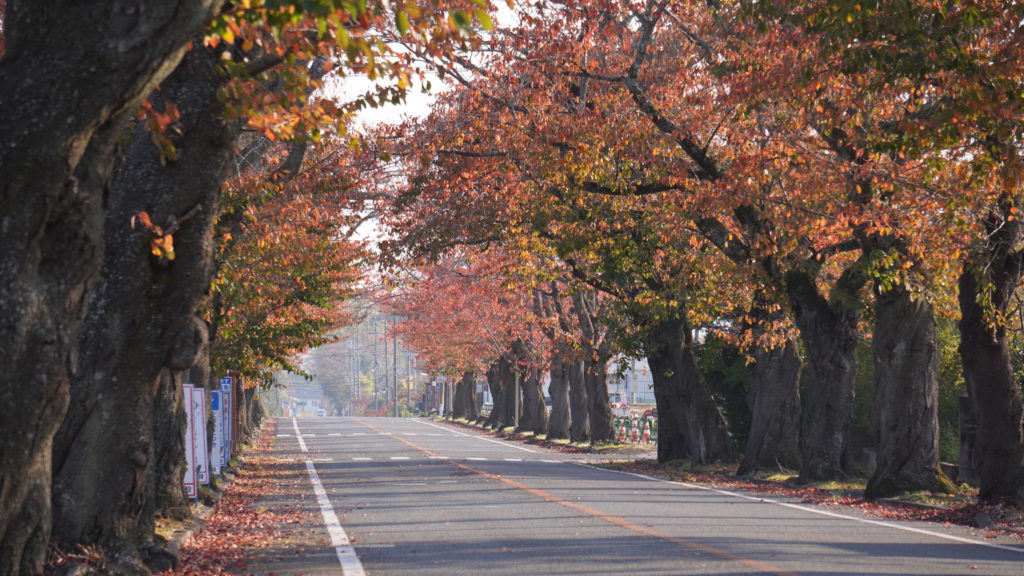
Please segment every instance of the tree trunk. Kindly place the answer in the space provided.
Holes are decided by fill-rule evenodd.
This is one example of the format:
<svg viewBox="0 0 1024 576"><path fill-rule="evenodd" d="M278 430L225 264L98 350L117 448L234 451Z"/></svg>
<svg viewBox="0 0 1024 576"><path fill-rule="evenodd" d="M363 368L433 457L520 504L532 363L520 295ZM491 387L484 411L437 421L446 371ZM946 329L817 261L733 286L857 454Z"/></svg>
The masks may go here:
<svg viewBox="0 0 1024 576"><path fill-rule="evenodd" d="M978 302L982 297L974 270L968 264L959 279L960 334L961 338L960 349L968 395L976 413L978 425L975 440L978 473L980 481L979 498L985 501L1009 500L1024 506L1024 402L1013 372L1005 326L990 328L987 313ZM1013 245L991 247L992 254L985 260L991 273L991 302L996 311L1004 311L1018 284L1021 253L1006 253ZM990 241L995 242L1000 239L994 236Z"/></svg>
<svg viewBox="0 0 1024 576"><path fill-rule="evenodd" d="M651 357L657 357L653 370L657 364L661 382L656 382L656 396L660 387L667 408L684 432L683 436L688 444L686 451L692 463L699 464L712 462L727 458L736 452L729 436L724 416L710 394L693 354L692 329L684 312L680 317L661 321L651 332ZM660 423L661 411L659 405L659 444L662 431Z"/></svg>
<svg viewBox="0 0 1024 576"><path fill-rule="evenodd" d="M591 435L589 415L589 402L587 396L585 377L582 360L574 360L566 364L566 374L568 382L571 407L571 415L570 438L573 443L590 443Z"/></svg>
<svg viewBox="0 0 1024 576"><path fill-rule="evenodd" d="M607 354L602 354L597 360L584 362L584 374L588 405L588 414L590 425L592 443L605 443L614 441L614 428L612 422L613 418L607 386Z"/></svg>
<svg viewBox="0 0 1024 576"><path fill-rule="evenodd" d="M656 349L653 342L648 355L648 363L651 371L657 411L658 434L657 449L657 459L659 463L685 459L689 457L689 441L686 435L686 429L685 422L679 419L677 408L673 405L674 397L668 393L677 385L669 381L677 376L677 372L671 358L662 350Z"/></svg>
<svg viewBox="0 0 1024 576"><path fill-rule="evenodd" d="M455 389L452 414L452 418L455 420L465 419L466 417L467 391L468 392L464 376L455 385Z"/></svg>
<svg viewBox="0 0 1024 576"><path fill-rule="evenodd" d="M900 493L917 491L952 492L955 488L939 469L938 382L938 347L933 307L922 299L915 300L905 288L897 287L885 293L876 295L876 322L873 341L875 365L875 391L874 406L878 429L878 466L867 486L864 496L871 498L894 496Z"/></svg>
<svg viewBox="0 0 1024 576"><path fill-rule="evenodd" d="M785 343L774 348L758 347L753 351L754 363L750 366L751 384L748 399L751 411L751 427L744 453L737 474L743 475L752 473L759 469L783 468L798 469L799 463L800 396L799 385L801 366L797 343L789 338Z"/></svg>
<svg viewBox="0 0 1024 576"><path fill-rule="evenodd" d="M548 418L543 391L540 371L532 366L526 372L522 381L523 411L523 416L518 429L524 432L531 432L538 436L546 434L548 423Z"/></svg>
<svg viewBox="0 0 1024 576"><path fill-rule="evenodd" d="M856 350L858 335L856 327L858 318L856 294L851 290L837 289L831 303L820 294L812 276L799 271L792 271L786 274L786 287L793 307L795 320L805 347L810 381L805 388L801 437L801 455L800 478L805 481L833 479L845 476L847 461L845 454L854 398L854 382L857 372Z"/></svg>
<svg viewBox="0 0 1024 576"><path fill-rule="evenodd" d="M102 204L121 127L138 105L175 66L187 44L220 6L217 0L182 0L175 2L138 2L139 6L67 2L9 2L4 16L5 53L0 63L0 196L0 343L0 363L5 367L0 382L6 417L0 421L0 576L41 573L50 535L52 440L68 407L70 382L77 370L76 348L89 299L102 264Z"/></svg>
<svg viewBox="0 0 1024 576"><path fill-rule="evenodd" d="M476 377L474 371L467 371L463 373L460 385L463 389L463 417L471 422L477 420L479 416L476 388Z"/></svg>
<svg viewBox="0 0 1024 576"><path fill-rule="evenodd" d="M71 385L72 406L54 446L54 538L62 544L91 544L106 549L109 557L130 572L140 571L136 548L152 536L138 532L152 521L140 518L144 510L153 510L146 502L146 484L155 455L153 413L162 369L188 369L207 339L205 324L192 316L210 281L212 270L212 229L221 185L232 154L237 127L222 122L216 93L223 80L213 56L199 48L189 53L152 100L157 107L172 100L181 112L182 135L175 143L180 155L177 160L164 162L141 126L115 179L108 202L105 230L106 253L102 282L90 307L78 352L82 370ZM154 233L142 226L131 227L132 219L142 210L174 236L175 259L154 256L149 248Z"/></svg>
<svg viewBox="0 0 1024 576"><path fill-rule="evenodd" d="M492 396L492 409L490 414L484 424L484 426L492 429L500 429L503 425L504 405L505 392L504 388L505 384L504 378L502 373L504 369L503 363L503 359L499 358L489 368L486 376L488 381L488 385Z"/></svg>
<svg viewBox="0 0 1024 576"><path fill-rule="evenodd" d="M551 361L549 392L552 402L552 407L549 419L547 437L549 439L561 439L568 438L570 425L569 390L567 379L567 370L565 360L556 353L555 358Z"/></svg>

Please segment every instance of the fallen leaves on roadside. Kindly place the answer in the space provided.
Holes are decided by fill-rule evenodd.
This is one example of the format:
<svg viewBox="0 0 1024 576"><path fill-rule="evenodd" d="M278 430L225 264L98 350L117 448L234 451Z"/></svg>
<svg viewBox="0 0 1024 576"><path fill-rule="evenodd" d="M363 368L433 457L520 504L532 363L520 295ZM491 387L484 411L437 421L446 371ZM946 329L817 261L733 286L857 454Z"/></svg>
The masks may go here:
<svg viewBox="0 0 1024 576"><path fill-rule="evenodd" d="M177 571L160 573L166 576L212 576L245 574L251 559L272 550L277 550L296 526L315 521L315 516L309 508L284 508L277 506L270 510L259 504L261 500L290 488L302 490L306 481L305 473L294 461L282 460L271 453L276 430L276 421L270 421L264 426L256 443L232 483L228 485L214 512L206 520L203 530L184 544L181 550L182 562Z"/></svg>
<svg viewBox="0 0 1024 576"><path fill-rule="evenodd" d="M648 461L626 461L603 464L607 468L676 481L729 490L743 490L766 495L800 499L804 503L819 505L836 505L856 508L871 516L893 520L922 521L974 527L976 516L982 512L1007 519L997 523L996 529L1002 534L1024 538L1021 522L1022 514L1011 507L984 505L973 503L951 505L946 507L925 507L891 501L867 500L859 493L854 494L845 490L833 490L785 482L737 477L726 473L686 470L664 467ZM997 538L995 533L986 533L984 538Z"/></svg>

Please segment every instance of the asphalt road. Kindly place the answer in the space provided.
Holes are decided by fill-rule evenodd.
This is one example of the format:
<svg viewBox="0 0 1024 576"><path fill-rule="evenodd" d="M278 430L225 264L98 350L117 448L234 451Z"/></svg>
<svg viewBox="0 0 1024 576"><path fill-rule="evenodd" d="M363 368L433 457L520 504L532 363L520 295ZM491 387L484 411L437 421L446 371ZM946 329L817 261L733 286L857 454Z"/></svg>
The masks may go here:
<svg viewBox="0 0 1024 576"><path fill-rule="evenodd" d="M309 534L302 557L260 566L265 573L360 576L436 575L509 576L613 575L617 576L798 574L803 575L1024 575L1024 542L991 542L966 528L923 523L892 523L867 520L837 510L762 499L756 495L733 494L598 469L577 461L578 457L498 440L423 420L375 418L319 418L280 421L276 447L304 463L310 480L308 502L321 510L324 523Z"/></svg>

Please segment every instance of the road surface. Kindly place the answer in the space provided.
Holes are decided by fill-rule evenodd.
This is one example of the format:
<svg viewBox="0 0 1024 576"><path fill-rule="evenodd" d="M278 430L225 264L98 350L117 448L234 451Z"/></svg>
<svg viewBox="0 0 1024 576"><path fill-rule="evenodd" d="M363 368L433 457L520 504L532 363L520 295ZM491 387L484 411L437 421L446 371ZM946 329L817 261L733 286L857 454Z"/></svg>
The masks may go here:
<svg viewBox="0 0 1024 576"><path fill-rule="evenodd" d="M993 575L1024 576L1024 542L987 540L966 528L924 523L888 523L837 513L835 509L764 500L756 495L734 494L599 469L576 461L578 456L507 442L419 419L359 418L314 418L279 421L277 447L305 465L309 493L298 495L320 510L324 523L299 557L286 557L250 568L269 574L405 576L720 575Z"/></svg>

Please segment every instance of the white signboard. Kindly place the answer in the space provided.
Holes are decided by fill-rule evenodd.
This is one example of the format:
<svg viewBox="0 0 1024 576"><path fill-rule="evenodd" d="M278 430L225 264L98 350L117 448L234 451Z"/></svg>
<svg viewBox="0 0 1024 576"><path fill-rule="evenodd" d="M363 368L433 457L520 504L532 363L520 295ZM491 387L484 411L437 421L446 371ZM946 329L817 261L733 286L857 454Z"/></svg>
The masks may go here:
<svg viewBox="0 0 1024 576"><path fill-rule="evenodd" d="M195 458L198 483L209 485L209 460L207 436L205 402L205 389L196 387L192 392L194 436L195 440Z"/></svg>
<svg viewBox="0 0 1024 576"><path fill-rule="evenodd" d="M185 453L187 465L183 482L185 486L188 499L196 498L198 494L195 460L195 443L193 421L194 421L192 396L194 386L191 384L183 384L183 402L186 418Z"/></svg>
<svg viewBox="0 0 1024 576"><path fill-rule="evenodd" d="M233 377L227 376L220 379L220 387L222 408L223 426L223 449L221 463L222 467L227 467L230 460L233 446L233 415L234 402L233 391L234 393Z"/></svg>
<svg viewBox="0 0 1024 576"><path fill-rule="evenodd" d="M223 394L218 390L213 390L211 393L211 408L214 426L210 459L211 471L216 476L220 476L222 467L223 451L224 446L223 439L223 430L224 430L221 398Z"/></svg>

